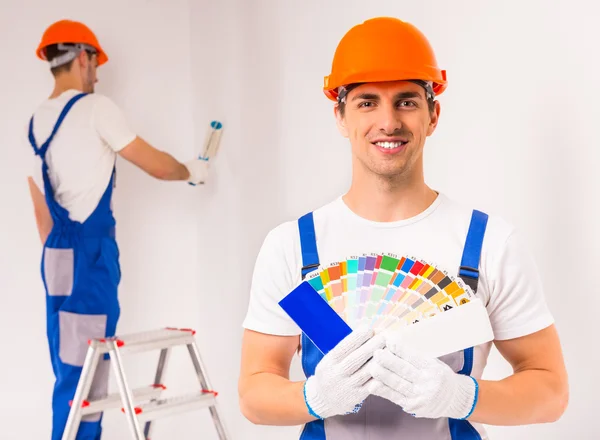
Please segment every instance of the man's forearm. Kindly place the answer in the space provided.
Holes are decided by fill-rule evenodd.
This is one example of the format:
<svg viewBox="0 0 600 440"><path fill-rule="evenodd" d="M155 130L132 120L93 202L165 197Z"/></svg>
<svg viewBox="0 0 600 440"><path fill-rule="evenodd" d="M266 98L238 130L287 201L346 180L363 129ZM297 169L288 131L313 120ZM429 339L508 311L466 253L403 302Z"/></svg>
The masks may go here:
<svg viewBox="0 0 600 440"><path fill-rule="evenodd" d="M474 422L492 425L518 425L540 423L549 423L557 420L565 410L568 400L568 387L552 372L541 370L526 370L515 374L499 381L479 381L479 396L477 404L473 413L469 420Z"/></svg>
<svg viewBox="0 0 600 440"><path fill-rule="evenodd" d="M161 160L161 165L156 173L155 177L156 177L162 180L173 180L178 181L187 180L189 177L189 172L185 165L176 160L173 156L165 152L161 152L162 155Z"/></svg>
<svg viewBox="0 0 600 440"><path fill-rule="evenodd" d="M256 424L285 426L290 425L300 425L315 420L308 412L304 399L303 388L305 382L293 382L283 377L269 373L261 373L248 378L240 397L240 403L242 412L247 419Z"/></svg>
<svg viewBox="0 0 600 440"><path fill-rule="evenodd" d="M136 137L132 142L120 150L119 154L125 159L146 172L153 177L162 180L187 180L189 177L189 172L186 166L178 161L171 155L152 146L140 137Z"/></svg>

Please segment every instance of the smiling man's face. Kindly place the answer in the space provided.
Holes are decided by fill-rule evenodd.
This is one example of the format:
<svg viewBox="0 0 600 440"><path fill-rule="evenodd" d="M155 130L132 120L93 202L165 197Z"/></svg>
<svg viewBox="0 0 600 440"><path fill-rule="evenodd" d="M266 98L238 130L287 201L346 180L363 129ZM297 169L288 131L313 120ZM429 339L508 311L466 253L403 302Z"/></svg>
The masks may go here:
<svg viewBox="0 0 600 440"><path fill-rule="evenodd" d="M422 172L422 153L426 138L434 132L437 124L440 110L439 103L435 101L433 111L429 108L424 88L417 84L407 81L386 82L362 84L350 90L346 98L346 105L343 113L336 106L336 120L341 134L350 140L352 147L354 167L355 172L374 174L385 179L398 180L410 179L412 172Z"/></svg>

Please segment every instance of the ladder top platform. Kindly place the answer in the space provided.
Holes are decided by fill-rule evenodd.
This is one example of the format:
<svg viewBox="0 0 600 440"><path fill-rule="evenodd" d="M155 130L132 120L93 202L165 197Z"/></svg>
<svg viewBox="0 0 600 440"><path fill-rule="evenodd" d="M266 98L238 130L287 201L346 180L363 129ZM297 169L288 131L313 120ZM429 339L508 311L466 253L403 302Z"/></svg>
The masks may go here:
<svg viewBox="0 0 600 440"><path fill-rule="evenodd" d="M163 329L149 331L129 334L107 338L90 339L87 344L103 353L111 352L116 346L121 352L139 352L170 347L178 345L186 345L194 342L195 330L186 328L186 329L168 327Z"/></svg>

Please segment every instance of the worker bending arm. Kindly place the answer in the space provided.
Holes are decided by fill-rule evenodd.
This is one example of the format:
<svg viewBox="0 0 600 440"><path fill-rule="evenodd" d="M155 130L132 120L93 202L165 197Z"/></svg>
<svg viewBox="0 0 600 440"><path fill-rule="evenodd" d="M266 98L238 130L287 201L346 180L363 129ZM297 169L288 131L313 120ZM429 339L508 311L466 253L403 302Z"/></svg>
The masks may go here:
<svg viewBox="0 0 600 440"><path fill-rule="evenodd" d="M307 349L314 355L314 347L301 347L300 331L284 312L275 299L290 291L301 278L300 265L293 271L286 265L293 257L294 244L288 233L293 225L288 223L270 232L264 242L255 265L249 309L244 325L239 393L241 411L252 423L267 425L298 425L324 418L356 412L364 400L368 397L370 380L369 365L375 351L384 347L385 341L382 335L374 336L372 330L359 327L323 357L314 371L306 381L290 381L289 374L291 362L300 347L304 351L303 356L309 356Z"/></svg>
<svg viewBox="0 0 600 440"><path fill-rule="evenodd" d="M514 426L539 423L549 423L557 421L565 411L568 401L568 389L567 376L555 326L551 326L529 335L509 340L494 341L501 355L513 366L513 374L501 380L476 380L471 377L453 372L448 365L437 359L426 358L408 350L396 336L390 334L386 349L377 351L371 364L371 373L374 379L370 386L371 392L395 403L417 418L436 418L447 417L455 419L467 418L471 422L492 425Z"/></svg>
<svg viewBox="0 0 600 440"><path fill-rule="evenodd" d="M190 173L186 165L182 164L169 154L153 147L137 135L134 140L119 152L122 157L143 170L153 177L162 180L186 180L190 178Z"/></svg>
<svg viewBox="0 0 600 440"><path fill-rule="evenodd" d="M304 381L294 382L289 380L289 370L292 359L299 345L299 336L283 336L267 335L245 329L243 338L242 363L239 387L240 402L242 413L252 422L257 424L274 425L282 424L289 425L295 425L302 424L314 419L309 413L305 404L303 394Z"/></svg>
<svg viewBox="0 0 600 440"><path fill-rule="evenodd" d="M296 425L331 416L348 414L357 410L369 393L369 383L370 375L368 366L375 350L382 348L385 342L382 336L373 336L373 331L362 328L355 331L338 344L333 350L325 355L312 377L305 381L293 382L289 380L289 371L291 360L298 346L299 338L268 335L246 330L244 334L241 377L239 389L242 412L251 421L258 424L273 425Z"/></svg>
<svg viewBox="0 0 600 440"><path fill-rule="evenodd" d="M182 163L175 159L172 155L153 146L139 136L132 132L126 119L120 108L106 96L95 96L96 102L93 109L92 122L97 132L106 145L116 152L122 157L153 177L161 180L176 181L189 181L193 183L204 183L208 169L208 162L204 160L194 159Z"/></svg>

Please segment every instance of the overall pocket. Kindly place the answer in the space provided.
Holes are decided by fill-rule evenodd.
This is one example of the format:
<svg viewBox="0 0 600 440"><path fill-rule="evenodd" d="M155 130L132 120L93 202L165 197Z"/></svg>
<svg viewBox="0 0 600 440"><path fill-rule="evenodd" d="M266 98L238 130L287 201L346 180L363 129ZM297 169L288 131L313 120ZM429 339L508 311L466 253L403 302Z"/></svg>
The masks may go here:
<svg viewBox="0 0 600 440"><path fill-rule="evenodd" d="M73 290L74 272L74 249L45 248L44 253L43 266L44 276L47 292L49 296L70 296Z"/></svg>
<svg viewBox="0 0 600 440"><path fill-rule="evenodd" d="M106 335L107 319L107 315L101 315L81 314L59 310L59 358L65 364L79 367L83 366L88 349L88 340L94 338L104 338Z"/></svg>

